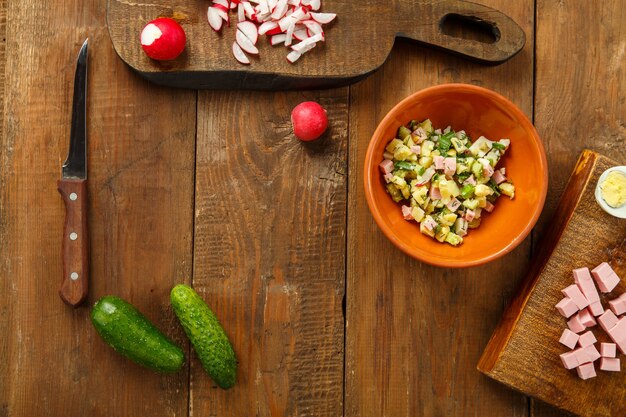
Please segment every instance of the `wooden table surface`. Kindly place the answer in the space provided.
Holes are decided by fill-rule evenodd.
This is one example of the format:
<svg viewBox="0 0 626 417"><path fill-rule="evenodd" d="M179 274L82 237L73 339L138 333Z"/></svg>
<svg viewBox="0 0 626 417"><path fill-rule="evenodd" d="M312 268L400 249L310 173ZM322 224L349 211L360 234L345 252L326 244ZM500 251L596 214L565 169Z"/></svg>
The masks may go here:
<svg viewBox="0 0 626 417"><path fill-rule="evenodd" d="M351 87L324 91L277 93L174 90L150 85L128 69L114 54L106 27L104 0L0 0L1 78L4 103L0 153L0 416L439 416L562 416L559 412L492 381L475 370L477 361L515 288L524 275L581 149L589 148L626 162L626 0L479 0L510 15L528 36L524 51L503 66L486 67L412 44L397 42L389 61L373 76ZM446 270L425 265L403 255L378 230L367 208L362 189L362 160L371 134L385 113L400 99L421 88L445 82L465 82L488 87L510 98L534 121L547 149L551 181L545 211L532 234L514 252L486 266L463 270ZM90 324L88 308L70 309L57 296L62 269L60 253L64 206L55 186L68 145L72 85L77 51L86 36L90 36L89 107L89 174L92 281L89 304L105 294L115 294L132 302L187 351L188 361L182 373L162 377L127 361L103 343ZM216 312L232 340L240 362L237 385L227 392L217 388L202 370L169 306L169 292L174 283L191 283ZM326 141L309 145L300 144L291 134L289 112L296 103L308 99L320 101L329 111L331 129Z"/></svg>

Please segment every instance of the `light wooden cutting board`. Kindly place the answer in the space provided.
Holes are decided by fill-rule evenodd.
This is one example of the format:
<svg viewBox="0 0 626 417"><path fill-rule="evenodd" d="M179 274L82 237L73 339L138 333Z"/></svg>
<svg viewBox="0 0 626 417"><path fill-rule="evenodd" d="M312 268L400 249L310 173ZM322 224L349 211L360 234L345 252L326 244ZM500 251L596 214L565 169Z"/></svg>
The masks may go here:
<svg viewBox="0 0 626 417"><path fill-rule="evenodd" d="M487 346L478 365L481 372L517 390L568 411L585 416L626 417L626 356L622 355L622 373L599 371L596 363L597 377L584 381L578 378L575 370L565 370L558 356L569 349L557 342L567 322L553 307L563 297L560 290L573 283L572 269L586 266L591 269L606 260L623 280L612 293L613 297L601 296L606 309L608 300L626 291L626 220L613 217L604 212L595 201L594 192L599 177L606 169L621 164L591 151L584 151L581 155L560 202L553 222L546 232L530 273L522 283L521 288L504 315ZM593 329L599 342L610 340L597 325Z"/></svg>

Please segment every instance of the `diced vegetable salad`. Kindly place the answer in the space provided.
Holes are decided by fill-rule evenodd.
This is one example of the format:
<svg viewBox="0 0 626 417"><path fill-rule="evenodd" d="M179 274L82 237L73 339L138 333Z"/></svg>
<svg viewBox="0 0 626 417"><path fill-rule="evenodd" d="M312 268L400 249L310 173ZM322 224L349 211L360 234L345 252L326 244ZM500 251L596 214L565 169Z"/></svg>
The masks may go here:
<svg viewBox="0 0 626 417"><path fill-rule="evenodd" d="M384 159L379 166L386 184L387 191L395 202L404 203L401 208L405 220L419 222L421 233L455 246L461 244L469 229L478 228L484 213L493 211L496 200L502 193L513 200L516 187L507 179L505 167L495 169L510 145L510 139L501 139L495 142L481 136L474 143L464 131L454 132L449 126L444 130L434 129L430 119L420 122L414 120L398 129L397 137L390 141L384 154Z"/></svg>

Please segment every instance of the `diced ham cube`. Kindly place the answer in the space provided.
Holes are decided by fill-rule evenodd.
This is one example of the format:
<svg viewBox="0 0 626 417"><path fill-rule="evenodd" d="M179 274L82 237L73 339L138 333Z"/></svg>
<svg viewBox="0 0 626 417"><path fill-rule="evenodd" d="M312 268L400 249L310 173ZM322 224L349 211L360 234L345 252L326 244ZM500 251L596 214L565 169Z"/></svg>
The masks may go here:
<svg viewBox="0 0 626 417"><path fill-rule="evenodd" d="M597 376L596 373L593 363L587 363L580 365L577 369L578 376L582 379L585 380L592 378Z"/></svg>
<svg viewBox="0 0 626 417"><path fill-rule="evenodd" d="M577 306L579 310L582 310L589 306L589 302L580 290L577 285L573 284L561 290L564 295L572 299Z"/></svg>
<svg viewBox="0 0 626 417"><path fill-rule="evenodd" d="M392 173L387 173L383 176L386 183L390 183L394 176Z"/></svg>
<svg viewBox="0 0 626 417"><path fill-rule="evenodd" d="M578 314L575 314L567 323L567 325L569 329L576 333L579 333L585 330L585 326L582 323Z"/></svg>
<svg viewBox="0 0 626 417"><path fill-rule="evenodd" d="M404 205L401 208L405 220L413 220L412 211L411 207Z"/></svg>
<svg viewBox="0 0 626 417"><path fill-rule="evenodd" d="M626 354L626 317L622 317L624 318L619 319L618 323L607 331L608 334L612 341L615 343L622 353Z"/></svg>
<svg viewBox="0 0 626 417"><path fill-rule="evenodd" d="M476 181L473 175L470 175L463 183L463 185L468 185L466 184L472 185L476 185Z"/></svg>
<svg viewBox="0 0 626 417"><path fill-rule="evenodd" d="M604 309L600 301L597 301L590 304L588 308L590 312L591 312L593 316L597 317L603 314L605 310Z"/></svg>
<svg viewBox="0 0 626 417"><path fill-rule="evenodd" d="M434 184L431 186L429 195L432 200L440 200L442 197L439 188L434 186Z"/></svg>
<svg viewBox="0 0 626 417"><path fill-rule="evenodd" d="M427 137L428 136L423 128L419 127L413 132L412 137L414 141L415 142L419 144L423 142Z"/></svg>
<svg viewBox="0 0 626 417"><path fill-rule="evenodd" d="M444 162L445 158L442 156L437 155L433 157L433 163L436 170L443 170L444 168Z"/></svg>
<svg viewBox="0 0 626 417"><path fill-rule="evenodd" d="M591 273L597 284L601 292L606 293L610 292L619 284L620 280L618 276L607 262L603 262L591 271Z"/></svg>
<svg viewBox="0 0 626 417"><path fill-rule="evenodd" d="M559 341L560 343L564 345L570 349L572 349L575 347L579 340L579 336L577 334L566 328L563 332Z"/></svg>
<svg viewBox="0 0 626 417"><path fill-rule="evenodd" d="M421 153L421 146L417 145L412 145L410 148L411 152L412 152L418 155Z"/></svg>
<svg viewBox="0 0 626 417"><path fill-rule="evenodd" d="M464 219L469 222L470 222L475 219L475 214L476 214L474 210L468 209L465 214ZM558 307L557 308L558 310Z"/></svg>
<svg viewBox="0 0 626 417"><path fill-rule="evenodd" d="M615 315L611 310L606 310L603 314L599 316L597 320L604 331L608 333L608 331L614 327L618 322L618 319Z"/></svg>
<svg viewBox="0 0 626 417"><path fill-rule="evenodd" d="M607 358L615 358L616 356L616 344L612 343L601 343L601 345L600 352L602 357Z"/></svg>
<svg viewBox="0 0 626 417"><path fill-rule="evenodd" d="M564 297L559 303L557 303L555 307L563 317L568 318L578 311L576 304L568 297Z"/></svg>
<svg viewBox="0 0 626 417"><path fill-rule="evenodd" d="M592 314L588 308L583 310L579 313L582 324L587 328L595 326L597 322Z"/></svg>
<svg viewBox="0 0 626 417"><path fill-rule="evenodd" d="M601 356L594 344L584 347L584 348L591 362L593 362L600 358L601 358Z"/></svg>
<svg viewBox="0 0 626 417"><path fill-rule="evenodd" d="M448 157L444 159L444 174L451 177L452 176L456 173L456 158L454 157Z"/></svg>
<svg viewBox="0 0 626 417"><path fill-rule="evenodd" d="M495 207L496 206L491 203L492 202L486 201L486 204L484 208L485 210L486 211L490 213L494 210Z"/></svg>
<svg viewBox="0 0 626 417"><path fill-rule="evenodd" d="M572 351L561 354L560 356L561 362L562 360L563 366L567 369L571 369L576 368L579 364L577 359L577 355L575 351Z"/></svg>
<svg viewBox="0 0 626 417"><path fill-rule="evenodd" d="M611 310L616 315L620 315L626 313L626 300L620 297L609 301L609 305Z"/></svg>
<svg viewBox="0 0 626 417"><path fill-rule="evenodd" d="M599 295L590 274L589 269L585 267L573 270L575 282L579 287L581 291L590 304L600 301Z"/></svg>
<svg viewBox="0 0 626 417"><path fill-rule="evenodd" d="M462 204L458 199L454 198L445 206L452 212L455 212L461 205Z"/></svg>
<svg viewBox="0 0 626 417"><path fill-rule="evenodd" d="M424 227L430 231L434 230L434 229L437 225L437 223L432 217L428 216L427 217L423 222Z"/></svg>
<svg viewBox="0 0 626 417"><path fill-rule="evenodd" d="M597 340L592 331L587 331L579 336L579 338L578 342L581 347L585 348L592 345L597 342Z"/></svg>
<svg viewBox="0 0 626 417"><path fill-rule="evenodd" d="M575 355L579 365L586 363L592 362L590 357L586 350L586 348L580 348L580 347L572 351Z"/></svg>
<svg viewBox="0 0 626 417"><path fill-rule="evenodd" d="M611 358L603 357L600 362L600 370L614 372L620 372L621 368L620 359L618 358Z"/></svg>
<svg viewBox="0 0 626 417"><path fill-rule="evenodd" d="M495 170L491 178L493 179L496 184L499 184L506 181L506 178L500 170L497 170L496 172Z"/></svg>
<svg viewBox="0 0 626 417"><path fill-rule="evenodd" d="M379 164L380 170L381 170L383 174L391 173L393 171L394 167L393 161L386 159Z"/></svg>

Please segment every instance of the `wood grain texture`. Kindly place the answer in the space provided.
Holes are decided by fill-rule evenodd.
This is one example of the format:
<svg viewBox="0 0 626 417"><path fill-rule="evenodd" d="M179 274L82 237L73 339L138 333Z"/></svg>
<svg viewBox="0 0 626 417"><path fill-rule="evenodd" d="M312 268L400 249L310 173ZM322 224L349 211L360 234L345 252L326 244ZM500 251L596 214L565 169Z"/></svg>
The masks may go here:
<svg viewBox="0 0 626 417"><path fill-rule="evenodd" d="M529 238L505 258L482 267L460 270L439 269L414 261L396 249L377 228L368 210L363 193L363 158L371 135L386 112L402 98L424 87L445 82L468 82L490 88L508 97L528 115L532 115L533 77L533 1L509 2L494 0L485 3L504 12L521 24L529 39L524 50L504 66L485 68L445 55L404 44L395 49L390 59L377 74L351 88L350 119L350 171L349 186L346 354L346 416L527 416L527 398L485 378L475 368L481 352L488 340L506 303L526 268L530 251Z"/></svg>
<svg viewBox="0 0 626 417"><path fill-rule="evenodd" d="M558 354L568 351L557 342L567 322L556 312L554 306L562 297L560 290L573 283L572 270L584 266L593 268L602 262L609 262L619 276L626 276L626 221L610 216L600 209L594 197L595 188L599 177L605 170L620 163L586 150L582 155L566 188L557 210L557 214L541 245L534 265L493 336L479 364L479 369L493 378L532 396L572 412L586 416L617 416L626 415L626 374L598 372L598 377L589 381L581 381L575 372L568 371L562 365ZM622 281L612 293L618 295L626 291L626 282ZM600 342L609 342L608 338L600 330L594 332ZM611 296L601 295L604 306Z"/></svg>
<svg viewBox="0 0 626 417"><path fill-rule="evenodd" d="M63 267L62 282L59 290L59 294L62 300L69 305L77 307L84 302L88 294L89 282L89 246L88 219L88 199L86 179L60 179L58 183L58 190L62 197L66 211L62 239L62 253Z"/></svg>
<svg viewBox="0 0 626 417"><path fill-rule="evenodd" d="M191 388L191 416L339 416L343 410L343 374L344 318L342 310L345 270L347 115L348 89L314 93L199 93L198 119L194 277L193 286L214 310L232 341L239 363L237 385L228 391L217 390L196 359L192 361ZM298 141L291 132L290 110L303 100L318 100L328 111L331 128L320 141L307 144Z"/></svg>
<svg viewBox="0 0 626 417"><path fill-rule="evenodd" d="M206 15L209 2L194 0L157 0L129 2L124 0L108 0L108 24L115 48L120 57L143 76L156 83L190 88L280 90L340 86L356 81L370 74L382 65L390 52L396 37L402 37L488 63L500 63L514 56L524 45L524 33L514 21L502 13L478 4L457 0L432 0L428 1L398 0L383 8L379 0L360 0L357 12L353 1L327 0L323 2L324 11L337 13L337 20L326 27L327 42L319 45L295 64L286 61L287 47L270 47L268 40L263 39L259 42L260 56L251 58L252 64L248 66L241 65L233 58L231 49L236 28L234 24L228 29L225 24L219 35L208 26ZM160 16L172 17L180 21L187 34L187 49L179 58L170 62L157 62L149 59L141 49L139 38L142 28L151 20ZM488 43L454 37L442 32L442 22L450 15L464 17L493 33L493 42ZM231 13L231 17L236 23L236 13ZM362 17L355 17L355 12Z"/></svg>
<svg viewBox="0 0 626 417"><path fill-rule="evenodd" d="M623 93L626 82L626 30L622 23L626 18L623 0L610 0L602 2L537 0L536 14L537 18L535 124L544 142L550 168L549 177L550 187L543 214L533 233L533 242L539 242L544 230L549 224L576 160L583 148L589 148L622 161L626 161L626 104ZM533 405L531 410L534 417L549 417L567 415L543 404ZM581 48L581 41L586 45Z"/></svg>
<svg viewBox="0 0 626 417"><path fill-rule="evenodd" d="M132 302L160 328L180 343L185 341L169 307L168 294L172 285L191 276L192 215L195 114L195 94L155 88L132 73L115 55L105 27L105 12L102 1L69 1L46 2L16 1L8 4L6 108L0 172L2 199L0 238L2 246L1 275L8 288L2 322L8 322L4 338L7 368L0 378L7 383L0 416L127 416L136 415L187 416L187 372L161 377L120 357L98 337L89 320L89 308L71 309L58 298L58 284L62 272L61 243L65 211L56 188L69 141L73 81L77 51L87 35L90 39L89 97L88 102L90 225L92 256L92 283L88 305L104 294L115 294Z"/></svg>

